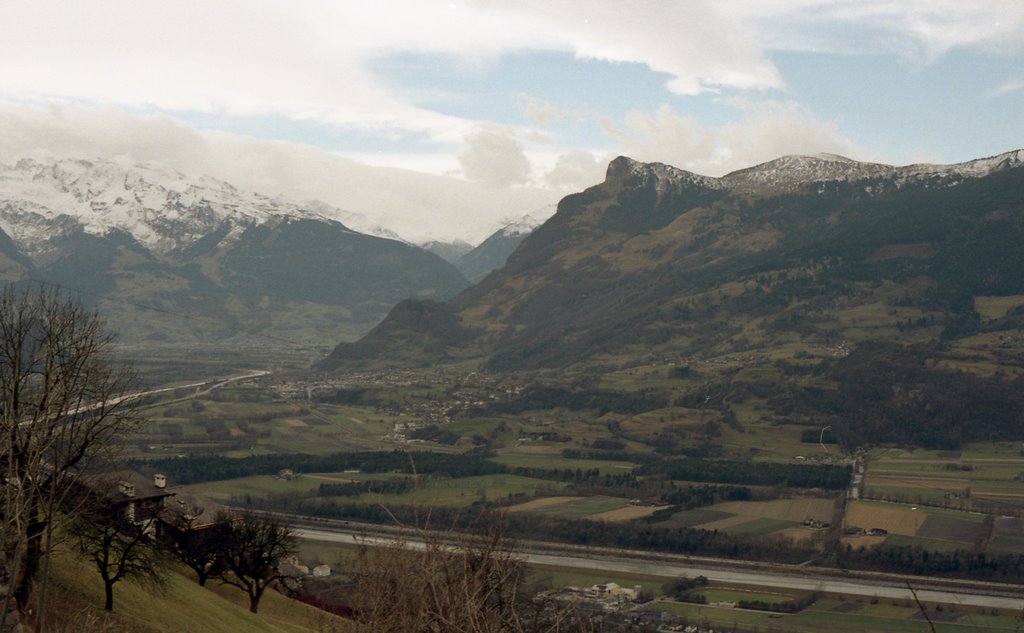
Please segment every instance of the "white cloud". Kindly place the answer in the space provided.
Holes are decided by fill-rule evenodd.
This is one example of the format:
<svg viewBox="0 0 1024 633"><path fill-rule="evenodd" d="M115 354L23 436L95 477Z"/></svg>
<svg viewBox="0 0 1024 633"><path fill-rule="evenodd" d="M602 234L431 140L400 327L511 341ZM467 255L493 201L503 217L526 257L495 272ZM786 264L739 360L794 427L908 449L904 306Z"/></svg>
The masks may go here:
<svg viewBox="0 0 1024 633"><path fill-rule="evenodd" d="M464 176L471 181L481 182L493 187L505 187L524 184L529 180L531 173L531 166L519 142L503 131L493 128L483 128L475 131L467 136L463 150L458 159Z"/></svg>
<svg viewBox="0 0 1024 633"><path fill-rule="evenodd" d="M598 183L602 181L608 162L608 157L599 157L590 152L579 150L573 150L559 155L551 169L543 176L545 184L553 189L568 190L580 190Z"/></svg>
<svg viewBox="0 0 1024 633"><path fill-rule="evenodd" d="M1004 82L988 93L990 97L999 97L1024 91L1024 79L1011 79Z"/></svg>
<svg viewBox="0 0 1024 633"><path fill-rule="evenodd" d="M455 142L472 130L474 123L418 107L389 91L370 71L370 61L397 52L453 54L478 65L511 50L562 50L587 58L641 63L671 76L668 87L679 93L693 93L721 86L753 88L779 86L778 73L739 24L722 15L713 3L599 0L552 3L535 0L472 0L452 6L449 2L384 0L368 3L297 0L287 3L259 0L242 3L223 0L65 2L57 0L11 0L0 5L0 23L13 25L0 40L0 96L24 99L55 98L157 110L214 112L235 115L274 115L338 125L425 131L438 139Z"/></svg>
<svg viewBox="0 0 1024 633"><path fill-rule="evenodd" d="M578 57L617 62L637 62L670 76L666 87L677 94L694 94L723 87L750 89L781 87L782 81L775 66L764 56L755 34L729 15L728 4L707 1L669 2L658 0L579 0L563 2L551 2L547 0L476 0L475 6L531 22L535 25L536 40L532 42L534 47L573 51Z"/></svg>
<svg viewBox="0 0 1024 633"><path fill-rule="evenodd" d="M0 162L10 163L22 156L118 159L139 162L158 162L187 174L212 176L249 190L301 200L316 199L365 216L415 242L432 238L459 238L473 243L482 240L509 218L517 217L558 201L561 192L523 187L498 189L460 179L385 167L374 167L309 146L264 140L218 132L200 132L170 117L129 115L117 109L52 105L42 108L0 103Z"/></svg>
<svg viewBox="0 0 1024 633"><path fill-rule="evenodd" d="M716 176L789 154L835 153L870 161L877 158L857 147L840 133L836 124L815 119L811 113L791 102L766 101L762 102L740 102L744 110L743 120L714 127L701 126L692 117L678 114L667 106L662 106L653 114L631 112L627 117L625 127L619 127L610 122L605 123L607 131L619 140L624 153L636 159L649 162L661 162L702 174Z"/></svg>
<svg viewBox="0 0 1024 633"><path fill-rule="evenodd" d="M993 53L1020 52L1024 47L1024 3L1015 0L809 0L734 0L728 4L735 17L750 25L760 36L765 47L819 52L868 53L893 52L914 63L930 63L955 48L971 48Z"/></svg>

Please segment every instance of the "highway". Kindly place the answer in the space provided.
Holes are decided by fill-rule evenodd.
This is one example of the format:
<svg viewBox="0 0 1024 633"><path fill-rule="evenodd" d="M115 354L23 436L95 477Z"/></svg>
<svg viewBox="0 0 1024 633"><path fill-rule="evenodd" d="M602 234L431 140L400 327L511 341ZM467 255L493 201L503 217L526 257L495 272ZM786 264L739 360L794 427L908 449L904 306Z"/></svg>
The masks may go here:
<svg viewBox="0 0 1024 633"><path fill-rule="evenodd" d="M157 388L141 392L137 392L125 395L113 400L109 404L115 404L125 401L137 400L147 396L184 389L196 388L195 392L186 396L170 401L165 401L158 403L163 406L194 398L211 392L233 382L269 375L270 371L255 370L244 374L225 378L211 378L203 381Z"/></svg>
<svg viewBox="0 0 1024 633"><path fill-rule="evenodd" d="M528 564L576 569L593 573L622 573L671 578L704 576L713 581L734 584L825 592L885 599L913 600L914 596L909 589L894 582L892 578L845 578L792 571L784 572L773 569L737 569L707 565L705 561L696 561L692 564L678 561L679 557L668 557L664 560L649 558L650 553L640 553L644 558L615 555L541 552L525 550L518 553ZM919 580L921 588L914 584L918 599L925 603L957 604L1005 610L1021 610L1024 606L1024 592L1018 587L1006 584L1004 590L990 594L980 593L977 586L961 591L955 589L927 588L922 586L941 579L911 579L912 584ZM395 542L395 537L367 535L361 531L338 529L317 529L305 527L295 527L298 536L311 540L349 544L362 543L373 545L385 545ZM422 542L403 538L409 547L423 548Z"/></svg>

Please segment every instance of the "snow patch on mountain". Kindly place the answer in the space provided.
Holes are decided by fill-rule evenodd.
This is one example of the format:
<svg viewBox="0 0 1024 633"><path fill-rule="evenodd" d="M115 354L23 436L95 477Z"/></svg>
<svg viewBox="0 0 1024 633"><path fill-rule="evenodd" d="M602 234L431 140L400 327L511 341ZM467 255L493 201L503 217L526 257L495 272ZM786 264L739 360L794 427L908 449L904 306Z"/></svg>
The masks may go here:
<svg viewBox="0 0 1024 633"><path fill-rule="evenodd" d="M921 164L898 166L859 161L835 154L789 155L747 168L735 171L719 178L703 176L659 163L642 163L626 157L618 157L609 164L606 181L642 178L653 182L659 195L669 189L694 185L713 190L727 189L733 192L752 195L763 195L792 190L814 183L843 181L886 180L877 187L870 187L868 191L878 191L890 187L899 188L910 182L926 182L941 186L955 186L966 178L980 178L999 171L1024 166L1024 150L1016 150L995 156L949 165Z"/></svg>
<svg viewBox="0 0 1024 633"><path fill-rule="evenodd" d="M853 181L887 179L897 188L909 182L930 181L946 185L954 185L964 178L980 178L1001 170L1018 167L1024 162L1024 150L1016 150L999 155L950 165L918 164L896 166L858 161L834 154L800 155L786 156L723 176L720 181L734 191L760 193L790 189L817 182L840 181Z"/></svg>
<svg viewBox="0 0 1024 633"><path fill-rule="evenodd" d="M330 218L340 222L350 229L360 233L401 242L412 245L414 244L405 239L398 233L373 221L364 214L337 208L319 200L312 199L304 201L301 205L302 208L320 215L321 217Z"/></svg>
<svg viewBox="0 0 1024 633"><path fill-rule="evenodd" d="M701 175L657 162L643 163L624 156L619 156L610 163L606 175L606 181L623 180L633 178L651 179L655 184L656 191L660 194L670 189L688 185L694 185L711 189L722 189L723 185L720 179Z"/></svg>
<svg viewBox="0 0 1024 633"><path fill-rule="evenodd" d="M528 235L554 215L557 209L556 205L549 205L535 211L516 218L509 218L503 221L502 225L496 229L495 233L509 237Z"/></svg>

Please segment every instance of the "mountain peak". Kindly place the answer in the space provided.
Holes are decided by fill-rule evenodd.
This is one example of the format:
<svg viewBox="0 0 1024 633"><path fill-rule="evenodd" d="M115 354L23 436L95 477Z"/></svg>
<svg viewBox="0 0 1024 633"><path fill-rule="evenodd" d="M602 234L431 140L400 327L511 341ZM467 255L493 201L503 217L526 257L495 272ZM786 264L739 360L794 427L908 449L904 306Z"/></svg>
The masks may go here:
<svg viewBox="0 0 1024 633"><path fill-rule="evenodd" d="M168 252L190 244L221 224L228 222L238 229L250 224L260 224L283 218L303 218L337 222L342 212L325 206L301 205L285 200L239 190L228 183L206 176L189 176L157 164L131 164L106 160L63 159L51 161L22 159L12 166L0 164L0 228L31 249L49 233L32 229L71 218L87 233L101 236L114 231L123 231L154 252Z"/></svg>
<svg viewBox="0 0 1024 633"><path fill-rule="evenodd" d="M606 175L606 182L622 181L637 177L656 181L659 191L670 185L680 185L693 184L704 187L717 189L722 187L718 179L701 175L658 162L643 163L625 156L619 156L610 162Z"/></svg>

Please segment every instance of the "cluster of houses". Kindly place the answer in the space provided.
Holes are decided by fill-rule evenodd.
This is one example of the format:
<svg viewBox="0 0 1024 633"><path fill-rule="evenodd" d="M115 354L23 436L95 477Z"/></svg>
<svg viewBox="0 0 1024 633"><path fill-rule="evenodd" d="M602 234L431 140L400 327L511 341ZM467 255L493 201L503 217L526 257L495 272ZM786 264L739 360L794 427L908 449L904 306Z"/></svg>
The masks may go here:
<svg viewBox="0 0 1024 633"><path fill-rule="evenodd" d="M827 521L818 519L811 517L807 517L803 522L803 526L813 529L824 529L830 527L830 523Z"/></svg>
<svg viewBox="0 0 1024 633"><path fill-rule="evenodd" d="M561 603L572 603L578 605L581 610L592 613L603 612L616 612L630 607L640 599L642 588L638 585L631 588L623 587L613 582L587 587L579 587L569 586L542 593L540 597L549 598Z"/></svg>
<svg viewBox="0 0 1024 633"><path fill-rule="evenodd" d="M602 622L606 624L635 627L639 626L646 630L671 631L685 633L714 633L718 630L707 624L694 624L685 617L666 611L650 607L651 594L645 596L641 586L624 587L612 582L586 587L567 587L542 593L538 597L542 599L549 599L561 604L572 604L574 612L585 615L592 623Z"/></svg>

